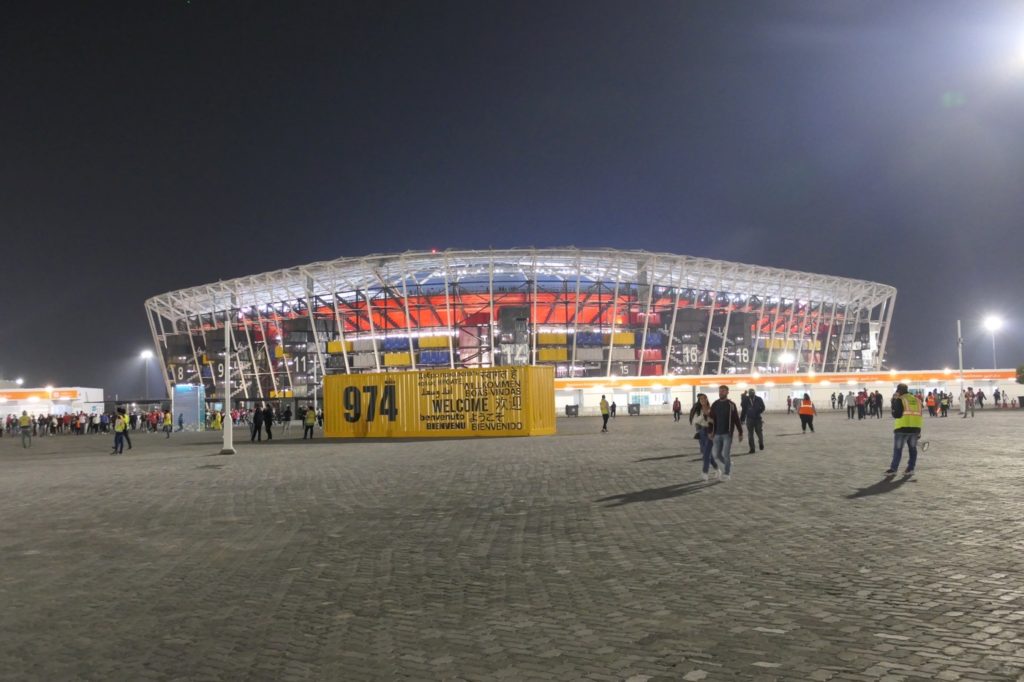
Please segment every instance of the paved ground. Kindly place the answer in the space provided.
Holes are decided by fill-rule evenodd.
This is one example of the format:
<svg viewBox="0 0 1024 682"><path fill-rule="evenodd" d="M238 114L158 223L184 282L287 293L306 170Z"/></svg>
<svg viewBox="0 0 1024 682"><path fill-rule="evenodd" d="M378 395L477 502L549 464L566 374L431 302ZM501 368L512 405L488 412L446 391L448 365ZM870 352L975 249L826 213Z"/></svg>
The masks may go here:
<svg viewBox="0 0 1024 682"><path fill-rule="evenodd" d="M224 458L209 435L138 436L131 456L111 457L99 437L39 439L29 453L5 436L0 443L0 680L361 680L443 679L572 680L903 680L1012 680L1024 673L1024 502L1021 495L1023 413L985 411L972 421L929 419L925 428L931 444L914 479L880 483L890 452L890 421L852 423L833 413L818 418L818 434L800 436L796 416L770 415L766 453L736 458L732 482L701 484L690 429L665 418L617 418L609 435L598 434L597 419L559 420L560 435L549 438L343 444L278 440Z"/></svg>

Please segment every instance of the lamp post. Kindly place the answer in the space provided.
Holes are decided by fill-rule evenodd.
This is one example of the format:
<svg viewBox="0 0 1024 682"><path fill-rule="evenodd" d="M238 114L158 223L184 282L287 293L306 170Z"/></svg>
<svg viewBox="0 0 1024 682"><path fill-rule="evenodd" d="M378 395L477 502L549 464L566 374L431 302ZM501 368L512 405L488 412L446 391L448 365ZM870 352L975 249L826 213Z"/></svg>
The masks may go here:
<svg viewBox="0 0 1024 682"><path fill-rule="evenodd" d="M147 348L140 353L140 358L144 360L144 379L145 393L144 398L148 400L148 390L149 361L153 356L153 352Z"/></svg>
<svg viewBox="0 0 1024 682"><path fill-rule="evenodd" d="M999 316L993 315L988 315L983 321L983 325L987 331L991 333L993 362L993 369L997 369L995 338L996 332L1002 328L1003 320Z"/></svg>

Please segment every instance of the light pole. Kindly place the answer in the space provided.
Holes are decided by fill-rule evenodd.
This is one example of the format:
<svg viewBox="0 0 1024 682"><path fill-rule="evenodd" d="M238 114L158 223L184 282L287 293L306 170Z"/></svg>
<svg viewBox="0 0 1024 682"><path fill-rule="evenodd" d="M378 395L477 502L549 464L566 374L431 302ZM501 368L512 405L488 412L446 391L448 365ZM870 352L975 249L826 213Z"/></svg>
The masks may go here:
<svg viewBox="0 0 1024 682"><path fill-rule="evenodd" d="M996 332L1002 328L1003 320L999 316L993 315L989 315L984 319L983 324L986 330L990 332L992 341L993 369L997 369L998 367L996 358L995 339Z"/></svg>
<svg viewBox="0 0 1024 682"><path fill-rule="evenodd" d="M149 372L148 368L150 359L153 357L153 352L147 348L140 353L140 358L144 360L144 379L145 393L144 398L148 401L148 378Z"/></svg>

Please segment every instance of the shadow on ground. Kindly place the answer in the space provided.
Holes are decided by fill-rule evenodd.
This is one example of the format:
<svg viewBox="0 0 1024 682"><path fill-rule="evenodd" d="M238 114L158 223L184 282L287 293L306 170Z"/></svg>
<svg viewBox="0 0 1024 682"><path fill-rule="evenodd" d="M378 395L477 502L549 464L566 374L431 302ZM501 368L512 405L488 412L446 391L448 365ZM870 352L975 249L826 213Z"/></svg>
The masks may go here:
<svg viewBox="0 0 1024 682"><path fill-rule="evenodd" d="M859 489L855 492L845 496L848 499L854 499L891 492L901 487L912 480L910 476L904 476L898 479L888 476L880 481L867 487Z"/></svg>
<svg viewBox="0 0 1024 682"><path fill-rule="evenodd" d="M638 502L647 502L663 500L699 492L718 484L720 481L712 481L696 480L690 482L620 494L598 499L594 502L615 502L604 507L616 507Z"/></svg>

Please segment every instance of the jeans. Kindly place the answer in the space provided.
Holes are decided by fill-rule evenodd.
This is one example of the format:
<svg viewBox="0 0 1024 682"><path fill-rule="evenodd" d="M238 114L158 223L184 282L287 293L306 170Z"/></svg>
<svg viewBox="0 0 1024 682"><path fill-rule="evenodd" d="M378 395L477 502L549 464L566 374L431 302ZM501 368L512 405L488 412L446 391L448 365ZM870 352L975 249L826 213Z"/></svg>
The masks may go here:
<svg viewBox="0 0 1024 682"><path fill-rule="evenodd" d="M893 458L890 467L891 470L897 470L901 461L903 446L906 442L909 452L908 470L914 470L916 465L917 453L917 444L920 437L920 433L908 433L894 432L894 441Z"/></svg>
<svg viewBox="0 0 1024 682"><path fill-rule="evenodd" d="M124 447L124 436L123 432L115 432L114 447L114 452L118 454L122 454Z"/></svg>
<svg viewBox="0 0 1024 682"><path fill-rule="evenodd" d="M607 431L607 425L609 417L609 414L602 414L603 421L602 430L603 431Z"/></svg>
<svg viewBox="0 0 1024 682"><path fill-rule="evenodd" d="M755 432L759 446L763 451L763 445L764 441L763 436L763 420L759 417L755 419L747 419L746 422L748 433L748 440L750 453L754 451L754 446Z"/></svg>
<svg viewBox="0 0 1024 682"><path fill-rule="evenodd" d="M707 474L710 467L717 469L718 468L712 456L712 448L713 444L712 439L707 433L706 429L700 428L698 431L698 435L700 447L700 451L702 456L702 473Z"/></svg>
<svg viewBox="0 0 1024 682"><path fill-rule="evenodd" d="M32 433L31 428L24 427L20 429L21 438L23 448L27 448L31 447L31 443Z"/></svg>
<svg viewBox="0 0 1024 682"><path fill-rule="evenodd" d="M724 466L724 475L730 475L731 471L731 451L732 433L726 434L714 434L713 440L712 456L722 462Z"/></svg>

